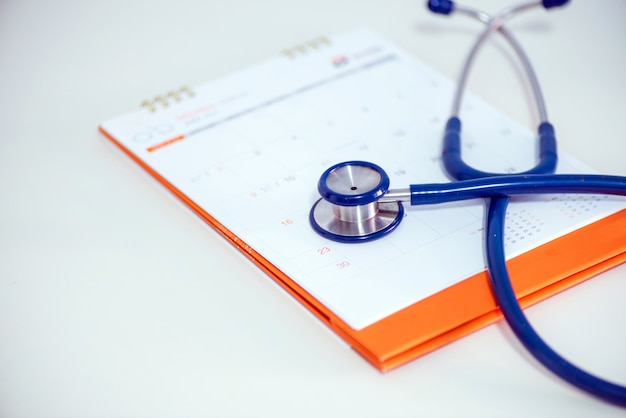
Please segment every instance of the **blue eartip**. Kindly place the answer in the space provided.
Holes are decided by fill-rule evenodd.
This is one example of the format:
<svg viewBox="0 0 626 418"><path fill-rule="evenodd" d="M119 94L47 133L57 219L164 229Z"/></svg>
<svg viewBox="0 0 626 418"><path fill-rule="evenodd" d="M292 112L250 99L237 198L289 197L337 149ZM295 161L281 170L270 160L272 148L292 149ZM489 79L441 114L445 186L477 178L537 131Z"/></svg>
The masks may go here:
<svg viewBox="0 0 626 418"><path fill-rule="evenodd" d="M543 7L547 9L555 7L559 7L563 6L569 2L569 0L542 0Z"/></svg>
<svg viewBox="0 0 626 418"><path fill-rule="evenodd" d="M449 0L429 0L427 5L429 10L434 13L442 14L447 15L451 13L454 9L454 2Z"/></svg>

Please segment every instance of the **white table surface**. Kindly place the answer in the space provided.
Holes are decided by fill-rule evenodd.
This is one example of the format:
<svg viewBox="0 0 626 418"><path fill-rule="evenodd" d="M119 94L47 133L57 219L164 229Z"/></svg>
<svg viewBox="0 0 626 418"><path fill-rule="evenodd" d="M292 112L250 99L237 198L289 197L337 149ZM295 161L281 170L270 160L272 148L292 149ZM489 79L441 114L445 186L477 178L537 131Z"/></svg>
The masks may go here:
<svg viewBox="0 0 626 418"><path fill-rule="evenodd" d="M278 417L533 416L626 416L625 411L591 398L550 375L524 352L504 323L495 324L384 375L378 372L97 132L99 122L137 107L141 100L180 85L198 85L272 57L286 47L316 37L366 26L398 44L441 72L453 78L480 25L462 16L446 18L429 15L421 0L204 0L119 0L90 2L74 0L0 0L0 401L0 417L160 417L259 416ZM577 1L563 10L547 13L538 9L509 23L534 61L562 150L572 153L597 170L626 176L626 47L626 1ZM604 377L626 385L626 266L621 266L527 310L529 316L546 340L574 362ZM536 122L518 67L502 42L495 42L482 53L469 88L529 127ZM493 12L506 2L477 0L471 4Z"/></svg>

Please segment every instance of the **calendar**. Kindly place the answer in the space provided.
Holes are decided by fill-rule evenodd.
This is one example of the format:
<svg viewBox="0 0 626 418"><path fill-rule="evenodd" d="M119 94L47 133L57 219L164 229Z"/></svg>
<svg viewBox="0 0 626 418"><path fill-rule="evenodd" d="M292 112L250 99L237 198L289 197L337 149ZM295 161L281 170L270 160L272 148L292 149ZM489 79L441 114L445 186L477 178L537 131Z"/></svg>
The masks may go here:
<svg viewBox="0 0 626 418"><path fill-rule="evenodd" d="M383 239L361 244L344 244L325 240L309 226L309 210L318 198L317 183L322 172L331 165L348 160L372 161L388 172L392 188L404 188L413 183L449 182L440 162L443 127L448 115L455 84L367 29L328 38L322 37L284 51L276 58L202 86L178 89L145 101L139 109L101 123L100 130L186 204L378 368L386 371L500 318L489 289L483 252L485 201L474 200L430 206L405 207L404 218L397 230ZM523 304L531 304L624 260L626 248L626 216L624 199L606 196L544 195L512 198L507 215L505 237L506 251L518 297ZM463 156L472 165L485 171L513 173L535 166L535 134L468 93L460 113L464 124ZM558 173L591 172L580 162L561 153ZM584 242L594 242L593 249L572 257L570 250Z"/></svg>

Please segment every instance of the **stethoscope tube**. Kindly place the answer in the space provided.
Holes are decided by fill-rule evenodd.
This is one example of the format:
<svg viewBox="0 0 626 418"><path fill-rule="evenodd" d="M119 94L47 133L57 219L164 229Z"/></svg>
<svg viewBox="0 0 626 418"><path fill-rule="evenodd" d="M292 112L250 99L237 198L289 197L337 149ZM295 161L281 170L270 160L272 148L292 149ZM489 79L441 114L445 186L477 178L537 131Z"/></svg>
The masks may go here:
<svg viewBox="0 0 626 418"><path fill-rule="evenodd" d="M603 175L571 174L532 174L528 175L505 175L452 182L448 183L418 184L410 185L410 205L424 205L442 203L479 198L537 194L606 194L626 196L626 177Z"/></svg>
<svg viewBox="0 0 626 418"><path fill-rule="evenodd" d="M461 120L456 116L452 116L447 121L444 133L443 143L442 160L445 170L457 180L463 180L484 177L500 176L502 174L485 172L474 168L465 163L462 158L461 147ZM542 122L538 128L538 142L539 148L538 163L531 169L525 172L517 173L520 175L546 173L551 173L555 171L558 162L556 139L553 126L548 122Z"/></svg>
<svg viewBox="0 0 626 418"><path fill-rule="evenodd" d="M465 63L454 100L452 115L448 121L444 137L443 164L449 175L467 186L476 186L483 191L470 191L464 187L452 188L442 185L437 191L429 190L413 195L419 188L411 188L411 202L432 200L434 196L452 198L499 191L502 195L494 194L489 200L485 236L485 247L489 277L496 300L507 322L519 340L533 357L553 373L574 386L598 398L620 406L626 406L626 388L595 376L575 366L551 348L535 331L521 309L508 274L504 244L504 227L509 199L507 195L526 193L535 193L539 190L558 193L578 191L578 193L601 193L626 195L626 178L614 176L562 175L544 175L554 171L557 160L553 126L547 122L546 110L538 83L527 58L522 49L502 25L505 18L511 16L517 10L525 10L526 4L506 11L492 18L482 12L466 8L460 9L465 13L487 23L487 27L478 38ZM500 31L511 44L522 61L534 91L541 122L539 129L540 154L538 164L532 169L521 175L509 176L483 172L475 169L462 161L460 144L461 124L458 114L462 94L471 63L481 44L495 30ZM454 3L446 0L430 0L429 6L433 12L448 14L455 9ZM544 0L538 3L547 8L564 5L568 0ZM498 179L505 181L498 186L492 182ZM433 5L441 6L438 11ZM511 180L519 185L513 186Z"/></svg>
<svg viewBox="0 0 626 418"><path fill-rule="evenodd" d="M553 127L548 121L541 91L532 67L522 48L503 25L504 21L519 12L536 6L555 7L565 4L569 0L544 0L521 4L492 17L480 11L456 5L449 0L429 0L428 6L434 13L449 14L455 10L488 24L472 48L463 66L453 104L453 111L445 127L442 158L445 170L456 182L411 185L406 189L389 190L389 179L382 169L374 164L360 161L348 161L329 168L322 176L318 187L321 197L310 211L310 223L317 232L326 238L345 243L365 242L385 236L397 227L404 215L401 202L409 202L413 205L425 205L488 197L485 243L489 276L497 303L514 333L532 355L548 369L571 384L597 397L620 406L626 406L626 388L596 377L573 365L549 347L534 330L520 307L507 271L503 235L509 196L532 194L605 194L626 196L626 177L582 174L553 174L557 164L556 140ZM497 30L511 45L520 59L533 89L540 121L538 129L539 160L536 166L527 171L512 175L485 172L471 167L461 159L461 122L458 116L462 95L471 64L479 48L489 36Z"/></svg>
<svg viewBox="0 0 626 418"><path fill-rule="evenodd" d="M529 322L520 306L510 280L505 260L504 239L505 216L509 199L505 197L497 197L489 199L485 236L489 238L485 240L487 264L491 286L500 309L508 324L518 339L533 357L549 370L570 384L598 398L622 407L626 406L626 388L595 376L576 366L556 352L542 339Z"/></svg>

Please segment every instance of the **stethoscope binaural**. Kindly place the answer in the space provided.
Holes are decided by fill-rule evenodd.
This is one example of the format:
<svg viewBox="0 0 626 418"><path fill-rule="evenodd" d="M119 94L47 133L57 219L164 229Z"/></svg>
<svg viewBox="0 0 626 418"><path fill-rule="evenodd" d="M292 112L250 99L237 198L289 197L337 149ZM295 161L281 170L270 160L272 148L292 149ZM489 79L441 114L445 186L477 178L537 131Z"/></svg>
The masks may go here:
<svg viewBox="0 0 626 418"><path fill-rule="evenodd" d="M390 189L390 180L382 168L370 162L360 161L342 162L327 169L320 178L318 188L321 197L310 210L310 223L316 232L329 239L346 243L365 242L383 237L395 229L400 223L404 215L403 202L408 202L412 205L434 204L476 198L489 198L485 237L488 270L494 293L505 318L518 338L535 358L551 371L580 389L614 404L626 406L626 388L591 375L561 357L538 336L526 319L513 291L506 266L503 240L504 222L509 196L523 194L556 193L584 193L626 195L626 177L601 175L573 174L554 175L557 163L556 141L553 127L548 121L544 102L534 70L520 45L504 25L504 21L522 11L539 6L549 8L565 5L569 0L547 0L525 3L505 10L493 17L474 9L458 5L448 0L430 0L427 5L431 11L441 14L461 13L479 20L487 25L476 40L463 66L454 98L451 115L446 124L443 141L442 161L448 175L458 181L438 184L414 184L404 189ZM510 175L483 172L466 164L461 157L461 122L458 116L463 93L471 64L484 41L496 31L501 34L517 54L528 77L535 99L540 121L538 129L539 157L537 165L526 172Z"/></svg>

